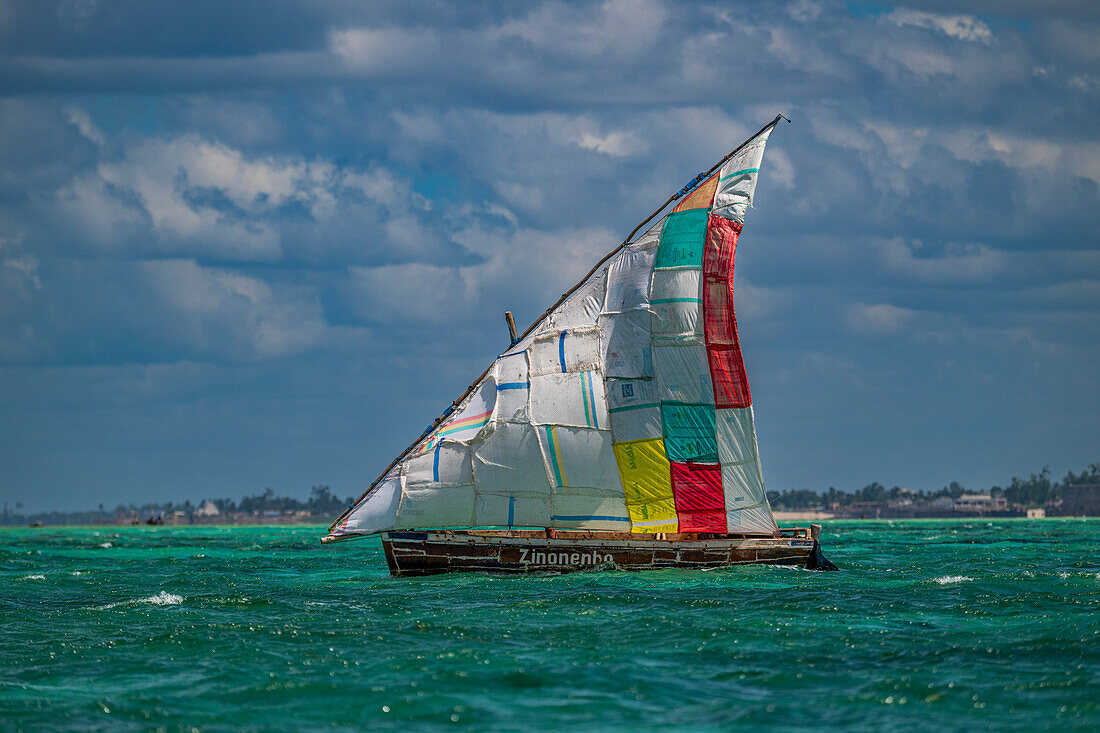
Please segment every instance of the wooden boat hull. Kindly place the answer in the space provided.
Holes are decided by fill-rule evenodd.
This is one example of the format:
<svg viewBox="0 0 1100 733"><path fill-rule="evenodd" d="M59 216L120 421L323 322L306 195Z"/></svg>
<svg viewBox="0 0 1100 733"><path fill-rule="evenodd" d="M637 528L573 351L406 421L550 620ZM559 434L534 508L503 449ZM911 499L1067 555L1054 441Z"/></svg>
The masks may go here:
<svg viewBox="0 0 1100 733"><path fill-rule="evenodd" d="M796 530L779 537L726 537L687 535L642 535L607 532L479 531L432 530L428 531L391 531L382 533L382 542L389 569L394 576L418 576L460 571L474 571L505 574L558 573L603 569L646 570L669 567L703 569L752 564L786 565L814 569L836 569L821 556L816 537L808 530ZM823 561L831 568L821 567Z"/></svg>

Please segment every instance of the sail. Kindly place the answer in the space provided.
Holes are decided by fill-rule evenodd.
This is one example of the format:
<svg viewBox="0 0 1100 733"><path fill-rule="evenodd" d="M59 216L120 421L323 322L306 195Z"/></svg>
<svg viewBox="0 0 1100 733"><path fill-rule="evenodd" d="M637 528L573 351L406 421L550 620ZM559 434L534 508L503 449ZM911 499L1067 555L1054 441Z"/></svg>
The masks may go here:
<svg viewBox="0 0 1100 733"><path fill-rule="evenodd" d="M497 526L606 530L626 532L743 532L773 534L778 531L765 494L748 382L737 331L733 286L735 253L747 209L751 206L764 148L775 121L741 147L654 226L622 246L493 363L480 380L330 528L330 540L394 529Z"/></svg>

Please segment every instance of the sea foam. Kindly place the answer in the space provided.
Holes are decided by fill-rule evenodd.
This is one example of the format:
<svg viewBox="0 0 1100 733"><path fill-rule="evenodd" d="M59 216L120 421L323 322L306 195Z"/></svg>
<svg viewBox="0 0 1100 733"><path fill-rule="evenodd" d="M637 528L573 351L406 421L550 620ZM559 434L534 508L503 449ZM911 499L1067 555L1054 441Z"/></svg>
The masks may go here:
<svg viewBox="0 0 1100 733"><path fill-rule="evenodd" d="M161 591L157 595L142 599L138 602L150 603L154 605L179 605L183 600L182 596Z"/></svg>
<svg viewBox="0 0 1100 733"><path fill-rule="evenodd" d="M951 576L942 576L934 579L932 581L942 585L973 581L972 577L960 575L955 575Z"/></svg>
<svg viewBox="0 0 1100 733"><path fill-rule="evenodd" d="M112 603L102 606L100 610L107 610L117 608L121 606L128 606L136 604L146 603L159 606L174 605L179 605L183 600L182 596L164 591L161 591L154 596L127 601Z"/></svg>

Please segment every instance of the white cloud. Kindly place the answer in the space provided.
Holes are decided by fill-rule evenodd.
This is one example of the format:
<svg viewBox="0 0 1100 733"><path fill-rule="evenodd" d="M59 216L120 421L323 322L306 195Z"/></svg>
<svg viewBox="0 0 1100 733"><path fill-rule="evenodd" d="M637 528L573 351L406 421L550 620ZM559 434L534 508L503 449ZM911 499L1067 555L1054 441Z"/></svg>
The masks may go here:
<svg viewBox="0 0 1100 733"><path fill-rule="evenodd" d="M859 335L882 337L896 335L913 322L917 315L915 311L887 304L854 304L848 308L845 317L846 324L851 331Z"/></svg>
<svg viewBox="0 0 1100 733"><path fill-rule="evenodd" d="M425 221L432 204L411 189L411 182L378 165L365 169L339 168L330 160L292 156L251 155L224 143L193 134L171 138L142 138L126 141L117 157L109 158L62 185L52 197L62 218L72 224L74 246L130 254L139 258L154 255L187 256L232 260L277 261L291 256L313 260L335 251L395 259L440 256L448 245L444 231L429 231ZM359 235L349 240L350 230Z"/></svg>
<svg viewBox="0 0 1100 733"><path fill-rule="evenodd" d="M477 308L479 292L469 286L467 271L462 268L412 263L371 268L351 267L349 272L359 317L372 323L387 324L407 324L412 322L425 326L460 323L470 318Z"/></svg>
<svg viewBox="0 0 1100 733"><path fill-rule="evenodd" d="M441 40L432 30L409 30L397 28L372 29L366 27L333 31L329 38L329 47L343 62L350 66L363 71L378 71L399 68L408 69L419 67L434 56Z"/></svg>
<svg viewBox="0 0 1100 733"><path fill-rule="evenodd" d="M0 259L0 267L6 268L17 273L36 290L42 290L42 283L38 273L39 263L38 259L28 253L6 257Z"/></svg>
<svg viewBox="0 0 1100 733"><path fill-rule="evenodd" d="M0 359L19 361L31 356L40 340L38 332L28 321L31 314L40 303L36 299L43 287L40 276L38 258L23 250L20 238L9 239L0 237Z"/></svg>
<svg viewBox="0 0 1100 733"><path fill-rule="evenodd" d="M521 38L537 51L554 57L627 59L639 57L659 38L669 12L659 0L607 0L584 12L563 3L556 2L544 3L524 18L503 23L492 34L503 38Z"/></svg>
<svg viewBox="0 0 1100 733"><path fill-rule="evenodd" d="M788 5L785 11L788 16L797 22L802 23L808 23L816 21L823 14L824 8L822 4L813 0L797 0Z"/></svg>
<svg viewBox="0 0 1100 733"><path fill-rule="evenodd" d="M229 358L255 360L301 353L318 344L328 332L316 294L307 288L276 288L264 281L223 270L201 266L191 259L145 262L141 267L155 298L168 308L171 315L162 325L173 341L191 355L203 356L217 361Z"/></svg>
<svg viewBox="0 0 1100 733"><path fill-rule="evenodd" d="M890 80L896 81L900 78L899 71L907 72L925 80L938 75L952 75L957 65L957 60L948 54L932 48L913 44L899 43L895 39L875 38L870 44L866 56L867 60Z"/></svg>
<svg viewBox="0 0 1100 733"><path fill-rule="evenodd" d="M631 134L623 132L612 132L602 136L597 134L587 132L582 134L576 144L582 148L618 157L627 156L644 148L640 141Z"/></svg>
<svg viewBox="0 0 1100 733"><path fill-rule="evenodd" d="M539 313L558 298L562 291L571 286L601 257L619 243L609 232L596 229L547 231L519 230L506 234L496 233L473 226L456 233L455 238L480 259L475 265L453 266L413 263L368 268L354 267L349 269L352 302L358 318L370 323L413 324L420 328L465 327L484 317L495 317L486 309L491 305L507 304L522 321L522 312Z"/></svg>
<svg viewBox="0 0 1100 733"><path fill-rule="evenodd" d="M114 190L104 178L96 174L87 174L79 177L65 184L57 191L54 197L60 215L71 220L78 231L83 244L95 242L100 249L119 249L147 223L147 212Z"/></svg>
<svg viewBox="0 0 1100 733"><path fill-rule="evenodd" d="M106 142L104 135L91 119L91 118L85 110L75 106L70 107L66 110L69 122L78 128L82 135L93 142L98 146L102 147Z"/></svg>
<svg viewBox="0 0 1100 733"><path fill-rule="evenodd" d="M897 8L885 18L900 27L909 26L940 31L950 37L961 40L991 43L994 37L992 31L985 23L970 15L952 15L938 14L904 8Z"/></svg>
<svg viewBox="0 0 1100 733"><path fill-rule="evenodd" d="M882 244L883 259L888 270L913 280L935 284L988 281L1006 272L1010 261L1006 254L980 243L949 243L940 256L928 257L918 256L923 248L921 241L907 241L896 237Z"/></svg>

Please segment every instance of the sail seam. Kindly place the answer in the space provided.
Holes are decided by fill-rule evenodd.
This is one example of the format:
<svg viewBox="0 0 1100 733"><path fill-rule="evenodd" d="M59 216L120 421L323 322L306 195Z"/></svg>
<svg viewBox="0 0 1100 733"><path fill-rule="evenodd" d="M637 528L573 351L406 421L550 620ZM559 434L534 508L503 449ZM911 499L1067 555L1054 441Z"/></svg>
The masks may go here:
<svg viewBox="0 0 1100 733"><path fill-rule="evenodd" d="M609 408L609 413L616 413L641 409L652 408L656 408L660 406L660 403L655 402L653 403L645 403L637 405L628 406L613 408Z"/></svg>
<svg viewBox="0 0 1100 733"><path fill-rule="evenodd" d="M606 515L552 515L551 519L557 521L583 521L587 520L604 521L611 521L626 522L630 520L626 517Z"/></svg>

